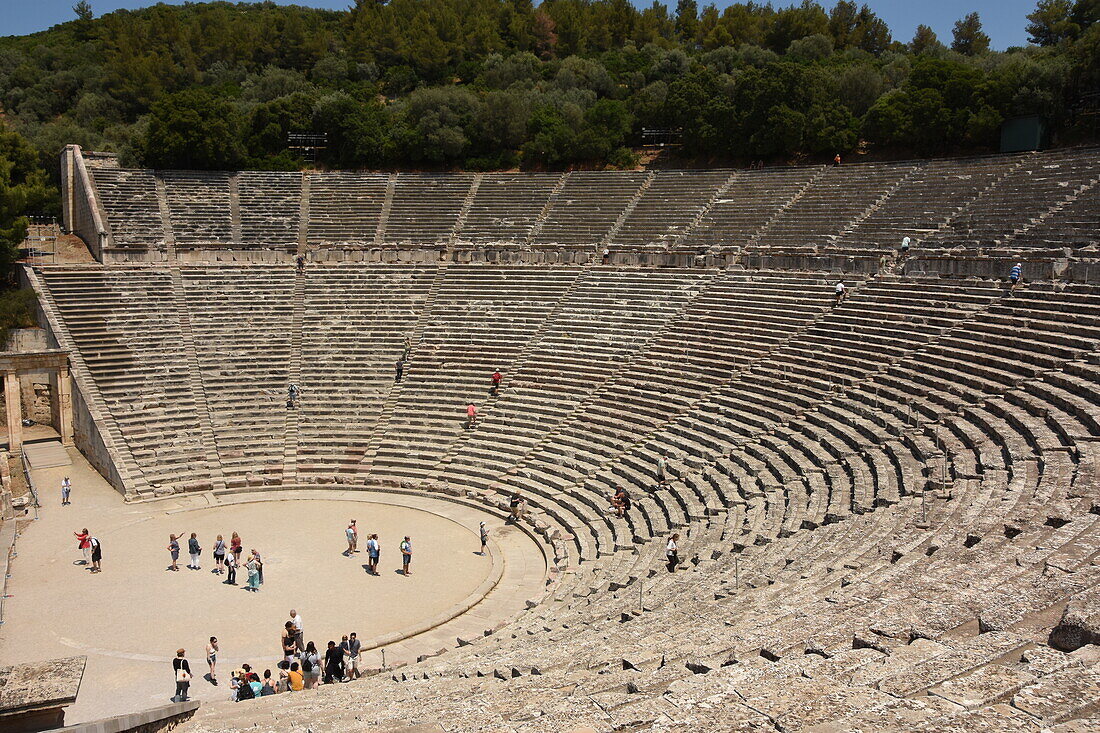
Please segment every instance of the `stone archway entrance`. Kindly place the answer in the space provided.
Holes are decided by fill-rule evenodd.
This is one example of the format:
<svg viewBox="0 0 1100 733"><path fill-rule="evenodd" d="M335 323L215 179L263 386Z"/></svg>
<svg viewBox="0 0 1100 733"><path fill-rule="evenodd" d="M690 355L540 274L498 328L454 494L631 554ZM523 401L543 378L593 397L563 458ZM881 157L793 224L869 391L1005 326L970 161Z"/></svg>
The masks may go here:
<svg viewBox="0 0 1100 733"><path fill-rule="evenodd" d="M60 436L62 445L71 445L73 441L72 399L68 352L63 350L49 350L30 353L0 352L0 370L4 377L3 386L6 408L9 452L13 455L20 454L23 443L22 400L20 377L25 374L47 371L52 373L51 382L51 415Z"/></svg>

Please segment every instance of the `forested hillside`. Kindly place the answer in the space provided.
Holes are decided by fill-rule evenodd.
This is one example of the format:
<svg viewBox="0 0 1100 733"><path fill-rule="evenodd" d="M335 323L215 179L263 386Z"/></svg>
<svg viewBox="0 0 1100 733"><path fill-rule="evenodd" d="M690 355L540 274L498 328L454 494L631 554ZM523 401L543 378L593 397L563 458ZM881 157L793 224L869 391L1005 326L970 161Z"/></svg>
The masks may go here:
<svg viewBox="0 0 1100 733"><path fill-rule="evenodd" d="M656 2L641 11L625 0L448 0L360 0L346 13L264 3L164 5L94 17L94 8L81 1L72 21L31 36L0 38L0 108L12 126L28 138L46 163L67 142L120 152L129 166L295 168L302 164L287 149L288 132L327 133L322 163L337 167L561 168L572 164L632 166L643 128L682 129L681 156L699 161L722 162L818 160L859 148L885 155L930 155L995 149L1002 120L1033 112L1046 116L1057 143L1095 138L1095 116L1080 113L1100 84L1100 0L1041 0L1030 20L1031 46L994 53L975 13L959 19L952 38L939 39L923 25L913 39L900 39L867 7L844 1L828 7L808 0L789 7L739 2L722 10L682 0L672 9Z"/></svg>

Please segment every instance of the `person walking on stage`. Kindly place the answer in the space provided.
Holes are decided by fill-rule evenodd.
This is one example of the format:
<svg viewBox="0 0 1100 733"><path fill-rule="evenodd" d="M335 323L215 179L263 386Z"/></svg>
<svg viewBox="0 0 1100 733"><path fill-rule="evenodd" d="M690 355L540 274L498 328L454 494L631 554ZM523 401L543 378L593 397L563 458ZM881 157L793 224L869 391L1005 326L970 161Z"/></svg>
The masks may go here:
<svg viewBox="0 0 1100 733"><path fill-rule="evenodd" d="M62 481L61 484L62 506L70 504L71 483L69 477L65 476Z"/></svg>
<svg viewBox="0 0 1100 733"><path fill-rule="evenodd" d="M483 556L487 555L488 531L486 524L482 520L479 527L481 548L479 554Z"/></svg>

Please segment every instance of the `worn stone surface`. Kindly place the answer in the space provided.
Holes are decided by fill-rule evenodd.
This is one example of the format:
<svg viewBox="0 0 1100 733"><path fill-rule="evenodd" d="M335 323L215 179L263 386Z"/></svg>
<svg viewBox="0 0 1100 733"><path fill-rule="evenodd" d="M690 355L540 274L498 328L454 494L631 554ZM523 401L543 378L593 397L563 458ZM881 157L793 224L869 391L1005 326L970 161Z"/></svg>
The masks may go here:
<svg viewBox="0 0 1100 733"><path fill-rule="evenodd" d="M33 662L0 667L0 715L38 708L66 705L75 701L80 688L87 660L87 656L75 656L39 662Z"/></svg>

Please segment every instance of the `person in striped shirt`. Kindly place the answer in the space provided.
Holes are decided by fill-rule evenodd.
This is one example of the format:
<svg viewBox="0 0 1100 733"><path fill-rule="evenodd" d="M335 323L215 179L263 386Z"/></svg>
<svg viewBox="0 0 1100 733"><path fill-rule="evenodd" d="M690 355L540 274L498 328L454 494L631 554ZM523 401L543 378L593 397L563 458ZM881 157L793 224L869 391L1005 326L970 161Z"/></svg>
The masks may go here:
<svg viewBox="0 0 1100 733"><path fill-rule="evenodd" d="M1022 274L1022 263L1018 262L1011 268L1009 277L1010 283L1010 290L1013 291L1021 278Z"/></svg>

